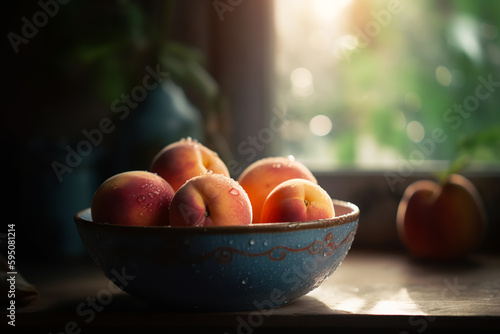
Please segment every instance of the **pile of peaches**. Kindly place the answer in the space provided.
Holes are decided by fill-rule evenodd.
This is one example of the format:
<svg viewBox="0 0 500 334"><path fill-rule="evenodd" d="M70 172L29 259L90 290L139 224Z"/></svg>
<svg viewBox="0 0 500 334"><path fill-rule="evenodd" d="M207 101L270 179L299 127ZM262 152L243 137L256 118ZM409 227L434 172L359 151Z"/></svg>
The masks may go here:
<svg viewBox="0 0 500 334"><path fill-rule="evenodd" d="M184 138L163 148L154 158L148 171L129 171L117 174L104 181L97 190L92 200L91 209L93 222L123 225L154 226L216 226L245 225L276 222L296 222L332 218L336 215L331 197L319 186L316 179L307 167L292 157L270 157L259 160L248 166L240 175L237 180L231 178L228 169L217 153L192 138Z"/></svg>

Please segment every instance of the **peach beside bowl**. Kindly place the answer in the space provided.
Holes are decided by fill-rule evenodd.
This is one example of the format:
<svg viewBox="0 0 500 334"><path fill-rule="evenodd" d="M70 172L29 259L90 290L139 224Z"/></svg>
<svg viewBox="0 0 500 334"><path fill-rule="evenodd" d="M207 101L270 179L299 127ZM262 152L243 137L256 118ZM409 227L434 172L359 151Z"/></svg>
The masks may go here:
<svg viewBox="0 0 500 334"><path fill-rule="evenodd" d="M81 239L98 267L113 281L122 280L118 286L131 295L174 310L239 311L278 307L289 303L316 288L337 269L350 249L359 222L359 208L351 203L334 200L336 217L319 221L260 224L245 226L179 227L149 227L114 225L92 222L89 208L77 213L74 217Z"/></svg>

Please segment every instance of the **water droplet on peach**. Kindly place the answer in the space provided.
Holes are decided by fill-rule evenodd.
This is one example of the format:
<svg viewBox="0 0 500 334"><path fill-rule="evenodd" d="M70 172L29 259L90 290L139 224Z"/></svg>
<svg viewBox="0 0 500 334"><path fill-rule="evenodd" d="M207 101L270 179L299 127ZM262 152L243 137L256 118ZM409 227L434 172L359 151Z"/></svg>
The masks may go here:
<svg viewBox="0 0 500 334"><path fill-rule="evenodd" d="M234 196L238 196L239 195L239 191L235 188L231 188L231 191L230 189L229 193Z"/></svg>
<svg viewBox="0 0 500 334"><path fill-rule="evenodd" d="M141 203L145 201L146 199L147 198L143 195L141 195L136 198L137 202Z"/></svg>

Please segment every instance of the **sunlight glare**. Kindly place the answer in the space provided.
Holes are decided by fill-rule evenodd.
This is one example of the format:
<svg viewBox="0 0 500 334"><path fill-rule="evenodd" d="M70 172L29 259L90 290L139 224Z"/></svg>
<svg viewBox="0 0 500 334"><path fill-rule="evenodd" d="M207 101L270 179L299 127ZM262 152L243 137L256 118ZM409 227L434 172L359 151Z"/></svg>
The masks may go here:
<svg viewBox="0 0 500 334"><path fill-rule="evenodd" d="M342 10L348 6L353 0L334 0L336 1L328 0L314 0L310 2L313 4L315 12L317 18L324 21L329 21L341 14Z"/></svg>

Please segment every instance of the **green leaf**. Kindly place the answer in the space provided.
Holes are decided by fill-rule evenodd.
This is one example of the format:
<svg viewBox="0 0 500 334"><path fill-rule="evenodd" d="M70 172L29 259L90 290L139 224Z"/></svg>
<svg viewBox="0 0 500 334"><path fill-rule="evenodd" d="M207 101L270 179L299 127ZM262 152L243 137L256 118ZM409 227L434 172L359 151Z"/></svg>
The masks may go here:
<svg viewBox="0 0 500 334"><path fill-rule="evenodd" d="M471 160L471 156L466 154L465 154L451 162L450 167L445 171L441 173L438 173L437 178L438 178L440 183L443 184L448 180L449 176L453 174L457 174L463 171L469 164Z"/></svg>
<svg viewBox="0 0 500 334"><path fill-rule="evenodd" d="M492 150L497 153L500 153L500 125L495 125L490 127L471 134L466 136L461 139L458 145L459 152L466 152L472 154L480 148Z"/></svg>
<svg viewBox="0 0 500 334"><path fill-rule="evenodd" d="M463 137L458 144L458 157L450 163L450 167L445 171L436 175L442 184L445 182L451 174L456 174L461 172L467 168L467 167L474 159L476 152L480 151L491 150L494 156L500 156L500 125L495 125L490 127L473 133Z"/></svg>
<svg viewBox="0 0 500 334"><path fill-rule="evenodd" d="M160 60L163 67L172 75L173 79L183 86L188 86L194 89L204 98L213 102L218 98L219 92L219 88L216 81L202 65L203 59L203 55L196 49L174 42L169 42L164 48Z"/></svg>

